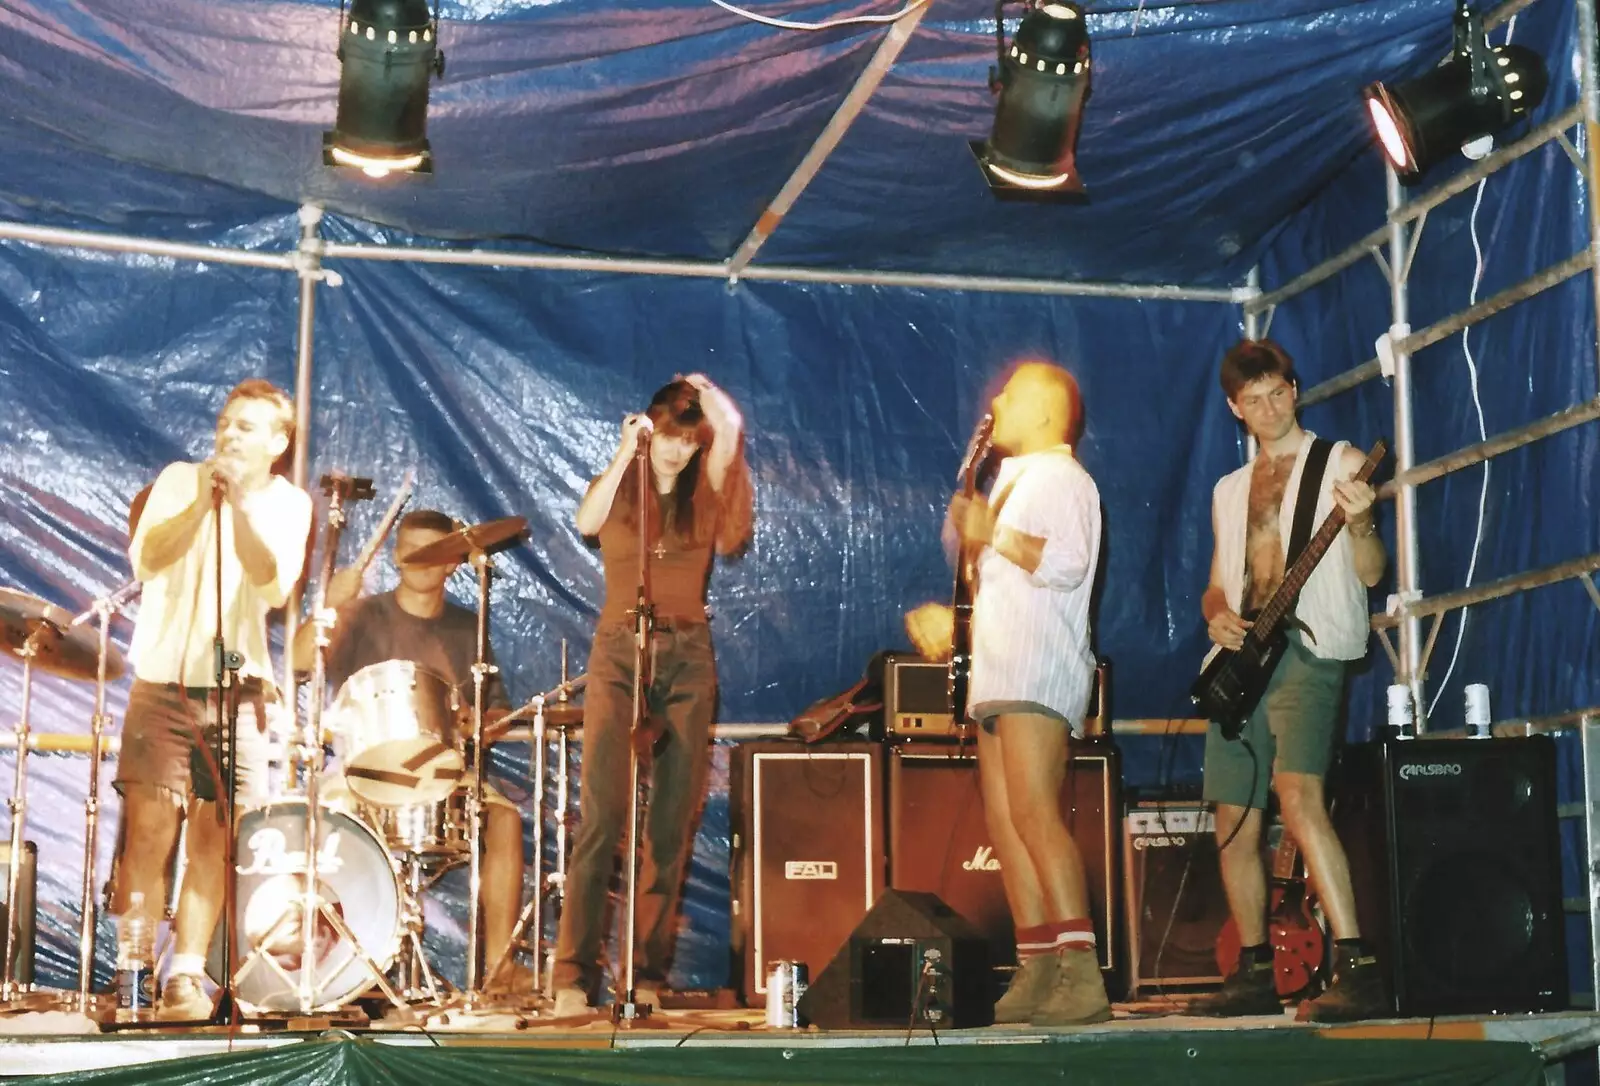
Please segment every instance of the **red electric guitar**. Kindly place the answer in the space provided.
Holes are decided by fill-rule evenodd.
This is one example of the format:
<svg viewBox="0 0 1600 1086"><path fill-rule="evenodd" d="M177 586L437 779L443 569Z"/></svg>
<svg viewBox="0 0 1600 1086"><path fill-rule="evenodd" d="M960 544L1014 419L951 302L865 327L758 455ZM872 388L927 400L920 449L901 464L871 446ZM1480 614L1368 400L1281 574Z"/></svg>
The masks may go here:
<svg viewBox="0 0 1600 1086"><path fill-rule="evenodd" d="M1285 826L1272 858L1270 905L1268 919L1268 938L1274 952L1274 974L1277 994L1284 1000L1316 996L1320 982L1319 975L1327 949L1326 934L1312 904L1313 898L1306 883L1300 863L1298 845ZM1216 945L1218 966L1224 975L1232 972L1238 960L1240 940L1236 922L1230 917L1219 932Z"/></svg>

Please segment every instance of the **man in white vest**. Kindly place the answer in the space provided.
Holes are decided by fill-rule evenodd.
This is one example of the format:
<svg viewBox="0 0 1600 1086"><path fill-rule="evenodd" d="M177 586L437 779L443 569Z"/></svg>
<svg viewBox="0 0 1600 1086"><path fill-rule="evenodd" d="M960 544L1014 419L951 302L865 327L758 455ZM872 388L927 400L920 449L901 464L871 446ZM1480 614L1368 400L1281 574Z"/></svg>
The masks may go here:
<svg viewBox="0 0 1600 1086"><path fill-rule="evenodd" d="M1335 748L1347 663L1365 657L1369 635L1367 592L1383 575L1387 556L1374 524L1375 490L1354 478L1365 458L1345 441L1333 445L1320 478L1301 483L1315 437L1296 421L1297 385L1292 360L1278 344L1265 339L1238 343L1222 360L1220 378L1230 409L1259 445L1258 456L1217 483L1213 498L1214 555L1201 607L1211 642L1227 650L1240 648L1253 616L1282 584L1295 512L1302 495L1315 494L1314 527L1337 506L1347 521L1300 593L1286 650L1238 739L1225 739L1217 723L1210 725L1205 748L1204 796L1215 805L1222 878L1241 944L1238 966L1218 993L1190 1004L1189 1013L1230 1016L1280 1013L1267 926L1267 889L1261 854L1263 815L1271 792L1276 793L1285 829L1298 843L1335 938L1333 982L1324 993L1300 1006L1301 1017L1319 1021L1345 1021L1377 1016L1385 1008L1383 977L1361 938L1346 855L1328 816L1323 781Z"/></svg>

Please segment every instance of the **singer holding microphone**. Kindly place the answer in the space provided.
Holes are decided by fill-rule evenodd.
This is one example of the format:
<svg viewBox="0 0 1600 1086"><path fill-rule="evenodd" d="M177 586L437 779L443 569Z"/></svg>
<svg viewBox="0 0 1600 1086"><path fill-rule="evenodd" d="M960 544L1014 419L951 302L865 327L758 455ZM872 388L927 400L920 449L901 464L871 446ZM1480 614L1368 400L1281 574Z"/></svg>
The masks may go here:
<svg viewBox="0 0 1600 1086"><path fill-rule="evenodd" d="M157 1013L164 1021L208 1018L214 1006L204 987L205 960L223 905L225 828L217 804L226 792L216 694L216 641L243 659L238 669L237 801L241 808L266 800L268 745L266 705L277 700L268 649L267 612L285 604L303 568L313 511L310 497L272 469L285 455L293 438L294 414L291 398L265 380L251 379L230 391L216 424L214 456L200 463L175 462L158 476L129 544L130 565L145 587L130 651L136 674L127 707L115 786L123 797L117 908L128 909L126 894L140 893L148 920L160 920L181 819L187 817L186 868L175 918L174 955ZM218 622L218 578L223 612Z"/></svg>
<svg viewBox="0 0 1600 1086"><path fill-rule="evenodd" d="M635 1002L656 1005L672 949L676 908L694 818L702 797L716 694L716 674L706 606L706 590L713 554L732 555L746 544L752 529L752 488L742 446L742 417L732 399L702 374L675 379L656 393L646 411L623 420L620 444L606 469L592 481L576 512L576 526L585 537L598 540L604 572L604 596L588 663L581 776L581 822L576 835L561 916L553 981L556 1017L582 1015L600 978L599 960L606 931L608 890L630 810L630 756L640 571L646 571L653 627L648 646L651 681L645 693L645 711L661 733L640 776L649 781L649 800L641 831L643 857L637 893ZM648 498L641 504L638 473L648 467ZM640 563L641 534L649 565Z"/></svg>

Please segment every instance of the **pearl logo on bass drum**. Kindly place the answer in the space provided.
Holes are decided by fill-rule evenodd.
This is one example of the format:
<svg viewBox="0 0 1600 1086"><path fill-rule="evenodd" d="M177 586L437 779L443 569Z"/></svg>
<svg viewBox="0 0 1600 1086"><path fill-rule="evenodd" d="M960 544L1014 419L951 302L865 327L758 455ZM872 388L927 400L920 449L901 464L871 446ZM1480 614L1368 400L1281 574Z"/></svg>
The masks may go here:
<svg viewBox="0 0 1600 1086"><path fill-rule="evenodd" d="M1458 763L1432 762L1434 763L1419 763L1402 765L1399 769L1399 776L1402 781L1409 781L1415 778L1424 777L1459 777L1462 772L1462 766Z"/></svg>
<svg viewBox="0 0 1600 1086"><path fill-rule="evenodd" d="M837 880L839 876L838 864L834 861L787 861L784 868L786 880L814 881L819 880Z"/></svg>

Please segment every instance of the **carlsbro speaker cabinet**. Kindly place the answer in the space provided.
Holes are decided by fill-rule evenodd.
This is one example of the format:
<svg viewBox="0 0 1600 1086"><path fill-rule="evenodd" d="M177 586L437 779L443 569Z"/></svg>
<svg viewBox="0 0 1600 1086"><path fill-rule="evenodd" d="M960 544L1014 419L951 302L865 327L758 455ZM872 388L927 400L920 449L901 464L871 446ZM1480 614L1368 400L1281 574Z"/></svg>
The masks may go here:
<svg viewBox="0 0 1600 1086"><path fill-rule="evenodd" d="M743 743L732 758L730 788L733 873L732 927L734 958L743 998L748 1006L764 1006L770 964L776 961L803 961L815 978L840 949L884 889L882 745L874 743L831 743L814 747L780 740Z"/></svg>
<svg viewBox="0 0 1600 1086"><path fill-rule="evenodd" d="M913 744L894 751L890 761L889 806L890 887L896 890L932 892L977 928L990 944L990 962L1000 968L1015 964L1015 936L996 857L987 830L975 756L959 756L956 748ZM1075 743L1061 797L1062 815L1083 857L1102 968L1110 971L1119 959L1116 883L1118 788L1120 778L1115 749L1108 743Z"/></svg>
<svg viewBox="0 0 1600 1086"><path fill-rule="evenodd" d="M1370 932L1391 977L1396 1010L1403 1015L1547 1012L1568 1006L1553 742L1546 736L1486 740L1424 739L1350 747L1335 795L1334 821L1347 845L1363 933Z"/></svg>
<svg viewBox="0 0 1600 1086"><path fill-rule="evenodd" d="M1220 874L1212 814L1204 804L1163 803L1135 806L1125 817L1123 869L1129 952L1129 993L1134 996L1146 988L1213 985L1222 983L1217 961L1217 939L1229 914Z"/></svg>

